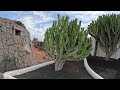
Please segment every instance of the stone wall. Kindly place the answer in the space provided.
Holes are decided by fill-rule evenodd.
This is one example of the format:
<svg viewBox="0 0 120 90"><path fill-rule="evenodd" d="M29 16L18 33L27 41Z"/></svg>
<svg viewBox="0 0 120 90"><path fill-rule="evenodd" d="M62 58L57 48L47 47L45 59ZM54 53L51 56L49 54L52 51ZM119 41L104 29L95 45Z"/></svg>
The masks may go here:
<svg viewBox="0 0 120 90"><path fill-rule="evenodd" d="M30 66L34 64L33 55L31 51L31 45L30 34L26 28L21 22L7 19L5 18L0 18L0 72L3 72L11 70L16 69L22 68Z"/></svg>

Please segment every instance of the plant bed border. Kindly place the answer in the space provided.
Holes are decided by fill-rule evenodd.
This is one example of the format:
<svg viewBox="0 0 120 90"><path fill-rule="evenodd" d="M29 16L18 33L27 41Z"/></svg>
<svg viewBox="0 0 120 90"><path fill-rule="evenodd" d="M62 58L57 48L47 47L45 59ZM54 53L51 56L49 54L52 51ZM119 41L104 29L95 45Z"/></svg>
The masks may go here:
<svg viewBox="0 0 120 90"><path fill-rule="evenodd" d="M29 72L31 72L32 71L40 68L54 63L53 59L52 61L50 61L40 64L32 66L25 68L11 71L6 72L3 74L5 79L19 79L17 78L13 77L19 75Z"/></svg>
<svg viewBox="0 0 120 90"><path fill-rule="evenodd" d="M21 69L10 71L6 72L3 74L6 80L7 79L19 79L17 78L13 77L19 75L29 72L31 72L32 71L40 68L54 63L53 59L52 61L47 62L40 64L29 67ZM99 75L94 71L92 70L88 64L86 57L84 60L84 64L85 68L90 75L95 79L105 79Z"/></svg>
<svg viewBox="0 0 120 90"><path fill-rule="evenodd" d="M86 57L84 60L84 65L88 73L95 79L105 79L102 77L93 70L91 68L88 64Z"/></svg>

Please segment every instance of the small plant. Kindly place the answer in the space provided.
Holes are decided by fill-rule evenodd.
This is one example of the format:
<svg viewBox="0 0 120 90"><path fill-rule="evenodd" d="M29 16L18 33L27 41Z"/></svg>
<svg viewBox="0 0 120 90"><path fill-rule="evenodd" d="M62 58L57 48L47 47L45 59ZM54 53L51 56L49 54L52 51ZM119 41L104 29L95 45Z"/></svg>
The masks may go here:
<svg viewBox="0 0 120 90"><path fill-rule="evenodd" d="M106 61L110 60L110 58L118 49L119 51L120 45L120 15L112 14L106 14L108 15L99 16L97 20L96 21L92 21L88 27L88 31L90 35L96 39L96 41L98 41L100 47L106 54L105 60L108 60Z"/></svg>
<svg viewBox="0 0 120 90"><path fill-rule="evenodd" d="M82 28L81 27L81 20L78 25L77 19L75 19L69 22L69 17L67 16L60 17L58 14L58 21L53 21L53 26L48 29L47 30L45 34L45 38L44 41L45 45L45 49L50 56L51 56L55 63L55 70L58 71L62 69L64 64L66 60L82 60L87 57L90 53L92 46L91 42L91 38L87 38L88 34L88 32Z"/></svg>

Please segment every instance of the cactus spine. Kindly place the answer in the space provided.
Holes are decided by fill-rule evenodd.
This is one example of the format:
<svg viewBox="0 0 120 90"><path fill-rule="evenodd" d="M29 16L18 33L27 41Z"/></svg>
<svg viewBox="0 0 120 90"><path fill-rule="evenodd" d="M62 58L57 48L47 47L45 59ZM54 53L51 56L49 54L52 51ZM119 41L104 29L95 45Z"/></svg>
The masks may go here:
<svg viewBox="0 0 120 90"><path fill-rule="evenodd" d="M90 53L92 46L91 42L91 38L87 38L88 34L88 32L82 28L81 27L81 20L78 25L77 19L75 19L69 22L69 17L67 16L60 17L60 15L58 15L58 21L53 21L53 26L48 29L47 30L45 34L45 40L44 38L45 45L45 49L47 52L52 58L55 62L55 70L58 71L62 69L64 64L66 60L82 60L87 57Z"/></svg>
<svg viewBox="0 0 120 90"><path fill-rule="evenodd" d="M112 14L106 14L108 15L99 16L97 20L96 21L92 21L88 27L88 31L90 35L94 37L99 43L100 48L106 53L105 61L106 60L110 60L110 58L118 49L119 51L120 45L120 15Z"/></svg>

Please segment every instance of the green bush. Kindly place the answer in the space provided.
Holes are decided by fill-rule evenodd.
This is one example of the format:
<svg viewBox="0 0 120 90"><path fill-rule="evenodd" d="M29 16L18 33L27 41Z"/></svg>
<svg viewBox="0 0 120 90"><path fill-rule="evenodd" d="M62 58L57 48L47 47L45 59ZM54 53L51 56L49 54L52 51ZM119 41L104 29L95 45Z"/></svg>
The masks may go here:
<svg viewBox="0 0 120 90"><path fill-rule="evenodd" d="M88 24L88 31L90 35L96 39L96 41L98 41L100 47L106 54L105 60L110 60L110 58L118 49L119 51L120 45L120 15L112 14L107 14L102 16L101 17L100 15L96 21L92 21L90 24L89 26Z"/></svg>
<svg viewBox="0 0 120 90"><path fill-rule="evenodd" d="M66 60L82 60L87 57L90 53L92 46L91 42L91 38L87 38L88 34L88 32L82 28L81 27L81 20L78 24L77 19L75 19L69 22L69 17L67 16L60 17L60 15L58 15L58 19L57 21L53 21L53 26L48 29L47 30L45 34L45 38L44 41L45 45L45 49L47 52L52 58L55 62L55 70L58 71L62 69L64 64Z"/></svg>

